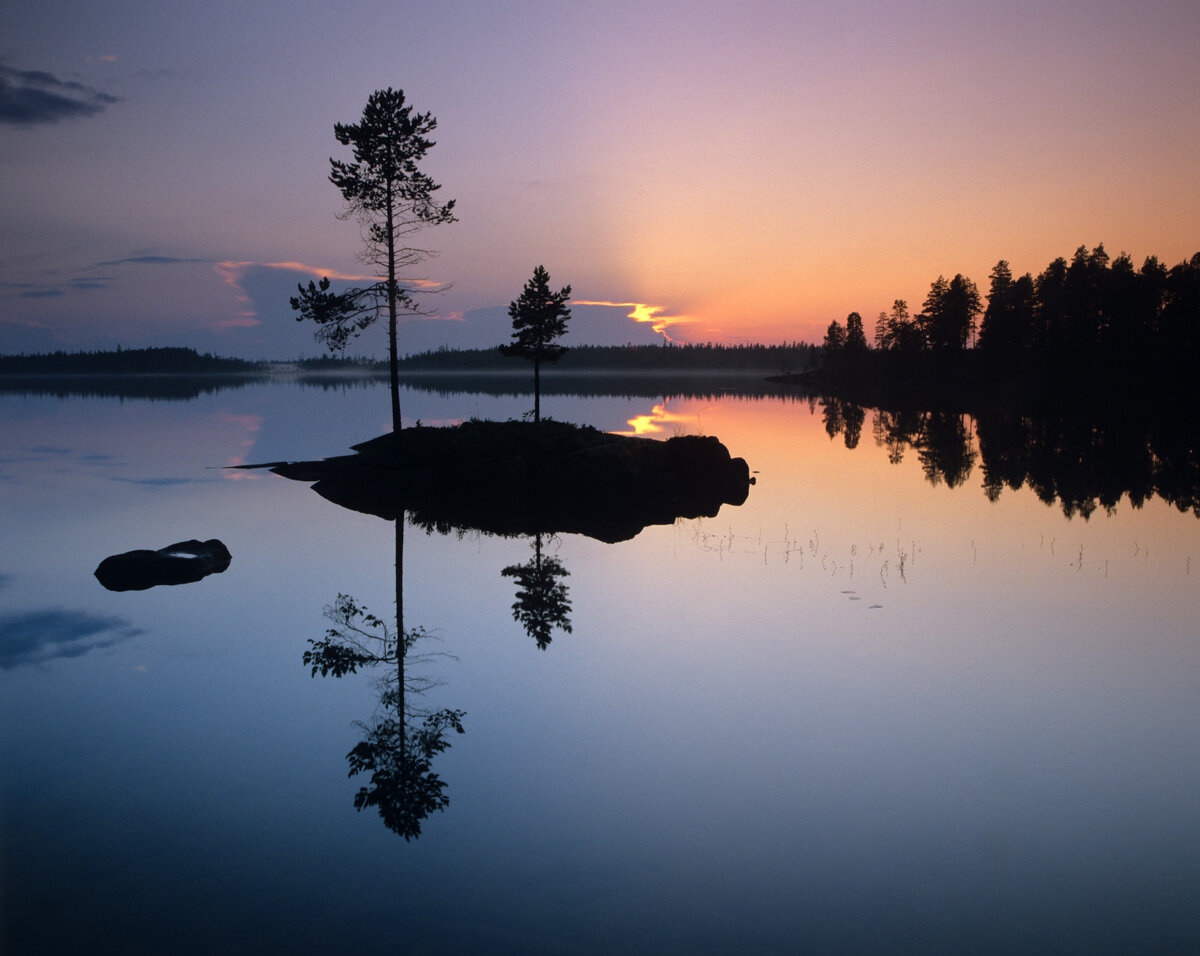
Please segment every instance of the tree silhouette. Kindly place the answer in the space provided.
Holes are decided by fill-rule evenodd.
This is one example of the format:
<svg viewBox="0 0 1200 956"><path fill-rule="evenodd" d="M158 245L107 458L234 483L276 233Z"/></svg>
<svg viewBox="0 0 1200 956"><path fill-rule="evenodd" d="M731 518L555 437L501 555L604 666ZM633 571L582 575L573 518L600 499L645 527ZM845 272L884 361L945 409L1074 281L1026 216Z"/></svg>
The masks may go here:
<svg viewBox="0 0 1200 956"><path fill-rule="evenodd" d="M896 350L904 354L910 354L921 350L925 345L924 335L919 323L910 316L906 300L898 299L893 302L892 310L887 317L886 326L886 347Z"/></svg>
<svg viewBox="0 0 1200 956"><path fill-rule="evenodd" d="M959 273L951 280L946 280L944 276L939 276L932 284L918 319L927 346L937 352L960 352L965 349L975 329L977 318L981 311L981 300L974 282Z"/></svg>
<svg viewBox="0 0 1200 956"><path fill-rule="evenodd" d="M438 125L431 113L414 113L401 90L386 89L371 93L358 124L336 124L333 131L339 143L353 147L353 163L331 159L330 181L338 188L347 204L340 218L355 217L362 227L363 250L359 257L375 269L381 281L340 293L330 292L329 277L297 287L300 295L290 298L291 308L299 313L296 321L311 320L319 326L313 336L333 352L343 350L349 340L374 322L386 307L388 322L389 360L393 432L401 429L398 374L397 327L399 312L418 313L412 283L401 287L399 273L430 257L430 251L405 245L406 237L426 226L453 222L454 199L442 203L434 197L440 186L417 166L435 142L428 138Z"/></svg>
<svg viewBox="0 0 1200 956"><path fill-rule="evenodd" d="M857 312L852 312L847 316L846 325L844 351L848 357L859 357L868 351L869 345L866 336L862 316Z"/></svg>
<svg viewBox="0 0 1200 956"><path fill-rule="evenodd" d="M567 586L557 579L570 574L556 557L544 556L542 552L542 534L536 534L534 542L534 558L525 564L504 567L502 575L514 578L519 586L512 609L514 620L521 623L527 634L534 639L539 649L544 651L552 640L551 633L555 626L569 634L572 630L569 614L571 609Z"/></svg>
<svg viewBox="0 0 1200 956"><path fill-rule="evenodd" d="M1001 259L991 271L987 308L984 313L979 339L979 350L999 362L1015 363L1032 345L1034 333L1034 281L1028 272L1014 281L1009 263Z"/></svg>
<svg viewBox="0 0 1200 956"><path fill-rule="evenodd" d="M534 420L540 422L540 363L556 361L569 350L553 341L566 332L566 323L570 316L570 309L566 306L572 290L568 284L556 293L550 290L548 271L539 264L517 300L510 303L509 312L513 327L513 342L500 347L502 353L507 356L524 358L533 362L535 395Z"/></svg>
<svg viewBox="0 0 1200 956"><path fill-rule="evenodd" d="M841 358L845 350L846 344L846 329L836 320L832 320L828 327L822 344L823 359L826 364L831 364Z"/></svg>
<svg viewBox="0 0 1200 956"><path fill-rule="evenodd" d="M429 637L423 628L405 630L403 623L403 527L405 519L403 511L396 517L396 621L394 630L351 597L342 593L324 612L331 625L321 640L309 640L310 648L303 654L303 663L311 668L312 676L340 676L388 664L380 681L380 712L369 725L359 724L365 736L347 755L351 776L369 773L369 784L360 788L353 799L356 810L376 806L385 825L408 841L420 836L422 820L449 805L444 782L432 769L433 757L449 748L448 732L463 733L463 711L448 709L428 711L415 705L411 696L422 694L437 684L432 679L406 672L407 664L426 662L435 655L413 652L417 644Z"/></svg>

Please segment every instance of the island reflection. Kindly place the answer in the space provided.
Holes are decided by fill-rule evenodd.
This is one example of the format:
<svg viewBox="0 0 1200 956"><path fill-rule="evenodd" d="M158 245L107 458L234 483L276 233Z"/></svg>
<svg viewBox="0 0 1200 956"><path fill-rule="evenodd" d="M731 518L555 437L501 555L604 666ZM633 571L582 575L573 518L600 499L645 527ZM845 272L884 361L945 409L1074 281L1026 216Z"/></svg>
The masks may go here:
<svg viewBox="0 0 1200 956"><path fill-rule="evenodd" d="M310 640L302 659L313 675L340 677L366 670L376 675L379 704L374 718L359 725L363 736L347 755L350 775L370 775L353 799L356 809L376 807L385 825L408 841L420 837L423 820L450 805L446 784L432 767L436 756L450 747L450 732L464 733L465 710L423 708L421 696L437 684L421 668L443 653L426 650L432 636L422 627L406 628L404 618L404 528L408 522L430 534L482 534L530 539L531 559L504 567L500 573L516 582L512 614L540 651L549 648L555 630L572 631L567 569L560 556L546 552L560 533L581 533L610 544L632 538L650 524L670 523L680 517L715 516L723 504L739 504L746 499L751 481L745 461L732 458L716 439L687 437L661 442L615 436L547 421L531 427L511 422L461 425L471 440L472 459L467 466L443 450L433 469L427 442L442 442L453 429L406 429L398 440L389 434L356 447L358 454L319 461L273 464L272 472L312 483L313 490L340 507L389 519L395 526L395 622L386 622L353 597L342 593L324 611L330 623L322 639ZM499 445L509 453L487 456ZM525 453L512 454L514 444Z"/></svg>

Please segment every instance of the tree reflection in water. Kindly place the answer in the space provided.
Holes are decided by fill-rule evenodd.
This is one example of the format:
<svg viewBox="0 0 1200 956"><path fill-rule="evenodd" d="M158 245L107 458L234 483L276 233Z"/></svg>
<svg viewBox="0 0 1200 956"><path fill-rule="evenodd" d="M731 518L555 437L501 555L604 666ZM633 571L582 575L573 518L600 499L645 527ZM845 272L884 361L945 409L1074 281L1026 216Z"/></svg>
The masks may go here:
<svg viewBox="0 0 1200 956"><path fill-rule="evenodd" d="M1156 415L1140 408L1106 407L1091 409L1045 409L1035 414L987 408L977 412L874 409L873 432L876 446L886 448L890 463L900 464L908 450L915 450L928 482L957 488L968 481L978 461L982 466L982 487L989 500L996 501L1006 489L1017 490L1026 485L1046 504L1058 503L1065 515L1088 517L1098 508L1110 513L1124 495L1135 508L1156 496L1180 509L1200 516L1200 433L1195 418L1181 408L1158 408ZM864 408L849 401L829 396L820 398L826 431L832 438L842 434L847 449L857 446Z"/></svg>
<svg viewBox="0 0 1200 956"><path fill-rule="evenodd" d="M512 610L514 619L519 622L542 651L552 642L551 632L556 626L568 634L572 629L569 615L571 610L567 586L558 579L570 575L559 558L542 554L543 534L537 533L534 537L534 558L525 564L505 567L501 574L515 579L518 585Z"/></svg>
<svg viewBox="0 0 1200 956"><path fill-rule="evenodd" d="M380 707L370 723L359 724L365 736L347 755L351 775L369 774L369 785L361 787L354 797L354 808L376 807L386 826L409 841L419 836L423 819L449 805L444 782L432 768L433 758L450 747L448 732L463 733L463 711L450 709L432 710L420 707L415 700L438 683L427 676L412 673L409 668L445 655L421 651L420 646L432 639L423 628L403 628L403 546L404 512L396 517L395 629L344 593L324 611L331 624L321 640L311 640L302 660L315 675L339 677L370 668L384 668L377 676Z"/></svg>

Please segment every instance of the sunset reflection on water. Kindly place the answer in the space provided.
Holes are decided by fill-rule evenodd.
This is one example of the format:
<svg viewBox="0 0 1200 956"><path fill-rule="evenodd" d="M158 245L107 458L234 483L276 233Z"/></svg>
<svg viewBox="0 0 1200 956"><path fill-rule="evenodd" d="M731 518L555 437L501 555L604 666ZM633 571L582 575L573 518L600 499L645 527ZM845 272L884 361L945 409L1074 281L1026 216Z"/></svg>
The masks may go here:
<svg viewBox="0 0 1200 956"><path fill-rule="evenodd" d="M636 416L628 419L629 430L613 432L615 434L637 436L652 436L664 433L666 424L680 425L679 434L691 430L681 426L693 426L698 420L698 414L680 414L669 411L665 399L664 402L654 405L650 413Z"/></svg>

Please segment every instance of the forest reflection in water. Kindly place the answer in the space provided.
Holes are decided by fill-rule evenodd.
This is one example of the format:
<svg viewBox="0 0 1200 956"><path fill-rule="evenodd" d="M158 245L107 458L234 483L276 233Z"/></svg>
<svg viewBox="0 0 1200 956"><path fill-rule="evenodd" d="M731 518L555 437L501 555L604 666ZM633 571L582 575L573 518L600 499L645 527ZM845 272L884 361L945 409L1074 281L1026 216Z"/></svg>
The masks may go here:
<svg viewBox="0 0 1200 956"><path fill-rule="evenodd" d="M1005 490L1016 491L1027 485L1044 504L1058 503L1066 516L1088 517L1099 507L1110 514L1124 495L1137 508L1156 495L1179 510L1200 516L1200 440L1195 419L1179 410L1171 415L1124 414L1119 410L1030 414L991 410L969 414L961 411L871 409L871 434L877 446L886 448L890 463L898 465L909 451L915 452L926 478L932 485L963 486L979 462L982 469L984 494L995 502ZM848 400L827 396L809 400L820 405L826 432L832 439L840 435L849 450L860 444L868 410Z"/></svg>

